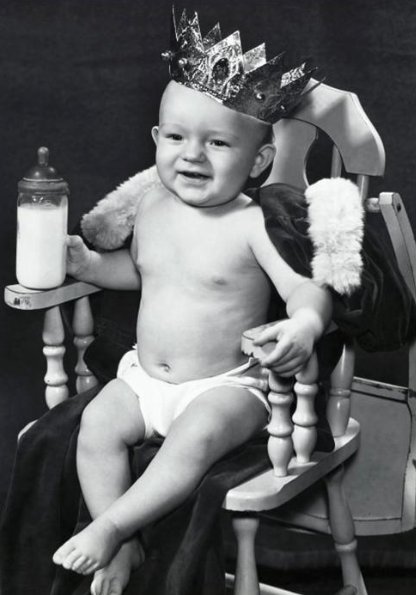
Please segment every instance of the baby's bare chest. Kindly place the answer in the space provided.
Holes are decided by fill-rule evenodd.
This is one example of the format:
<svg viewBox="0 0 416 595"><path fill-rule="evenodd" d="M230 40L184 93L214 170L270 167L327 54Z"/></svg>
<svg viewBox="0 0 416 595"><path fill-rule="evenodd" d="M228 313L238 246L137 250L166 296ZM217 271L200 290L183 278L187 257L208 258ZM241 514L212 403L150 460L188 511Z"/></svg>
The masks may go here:
<svg viewBox="0 0 416 595"><path fill-rule="evenodd" d="M150 277L185 283L195 283L210 286L225 286L236 283L243 284L251 277L261 272L250 250L245 223L238 217L226 217L194 216L181 218L171 213L155 213L147 212L136 225L138 255L136 263L141 273L143 281Z"/></svg>

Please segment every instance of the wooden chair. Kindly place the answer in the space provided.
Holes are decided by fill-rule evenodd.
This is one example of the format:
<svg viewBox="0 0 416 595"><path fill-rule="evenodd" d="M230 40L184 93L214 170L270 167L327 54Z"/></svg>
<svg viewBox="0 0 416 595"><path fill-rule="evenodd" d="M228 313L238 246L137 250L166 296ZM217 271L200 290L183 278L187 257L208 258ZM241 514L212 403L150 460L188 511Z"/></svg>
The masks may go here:
<svg viewBox="0 0 416 595"><path fill-rule="evenodd" d="M348 343L332 376L327 416L337 445L332 453L313 453L316 418L313 408L313 397L316 392L317 374L316 357L312 357L309 364L296 378L294 389L297 396L296 411L291 421L289 411L293 400L291 384L270 373L270 400L273 411L268 449L273 469L229 491L224 503L225 508L236 513L234 523L238 544L238 552L235 591L236 595L253 595L257 593L289 593L271 587L259 586L256 573L254 540L259 521L258 512L284 507L283 520L291 525L316 531L331 532L341 559L344 583L354 585L360 595L366 595L366 590L356 559L354 525L342 488L343 466L359 448L359 424L350 415L351 401L356 419L367 416L371 403L362 410L360 395L366 392L370 399L391 400L408 418L408 438L402 437L401 452L403 461L400 477L403 485L399 493L406 494L406 505L390 528L392 532L413 526L415 510L415 485L412 461L414 446L412 423L414 418L409 396L416 386L414 371L409 389L397 389L360 379L353 379L354 348ZM334 141L330 176L339 176L344 165L345 171L356 176L363 201L371 212L381 212L386 219L400 265L407 281L415 292L415 262L410 241L414 241L399 196L383 193L379 199L367 198L369 177L382 175L384 167L384 150L379 137L363 111L355 95L322 85L309 95L294 118L281 121L276 126L277 159L267 182L285 182L303 188L307 185L305 170L308 154L321 129ZM93 340L94 326L88 296L100 290L95 286L69 280L59 289L41 292L28 290L18 285L8 286L5 291L5 302L12 307L25 310L45 309L45 319L43 337L47 368L45 379L47 404L51 408L68 397L67 378L63 365L64 349L64 328L59 306L69 301L75 301L73 327L78 357L76 368L77 390L82 391L95 385L97 381L85 364L83 357L86 349ZM347 477L353 515L362 517L365 503L367 512L372 506L366 491L357 488L363 468L373 465L373 453L368 445L351 464ZM292 498L297 500L322 478L326 483L329 506L329 517L321 495L306 496L303 509L292 507ZM246 332L241 344L246 353L255 353L252 342L256 329ZM379 532L374 522L359 524L359 530L375 533L384 531L386 524ZM394 497L396 505L400 500L400 494Z"/></svg>
<svg viewBox="0 0 416 595"><path fill-rule="evenodd" d="M404 388L362 378L353 378L354 350L352 345L346 345L341 359L332 376L327 415L336 443L335 452L327 454L315 453L305 466L304 455L296 446L296 432L306 433L313 423L313 413L307 400L313 394L312 383L314 378L297 377L297 408L291 424L288 408L291 404L290 387L271 373L269 398L273 406L273 417L270 425L269 454L275 468L228 492L224 505L226 509L240 512L233 522L238 544L235 594L246 595L255 593L282 594L287 592L264 585L259 589L256 571L254 542L261 516L267 521L267 511L274 509L273 520L281 520L284 526L331 534L341 561L344 585L353 584L360 595L364 595L366 590L355 555L356 545L355 535L372 535L403 532L414 527L416 506L414 415L415 409L413 400L416 376L415 342L409 346L409 384ZM399 267L412 295L416 297L416 247L414 238L400 195L382 192L378 198L367 198L370 176L382 175L384 168L384 151L380 138L365 114L356 95L320 85L291 120L283 120L276 125L277 158L267 183L284 182L303 188L307 187L306 168L307 157L319 131L325 132L333 142L331 177L339 176L343 171L355 175L367 212L376 216L381 213L387 226ZM287 470L283 463L282 442L291 453L290 436L297 456L290 459ZM360 448L347 466L346 478L343 482L344 464L357 448L358 431L356 418L362 427ZM327 493L326 497L317 479L324 479ZM253 353L252 345L243 343L246 353Z"/></svg>

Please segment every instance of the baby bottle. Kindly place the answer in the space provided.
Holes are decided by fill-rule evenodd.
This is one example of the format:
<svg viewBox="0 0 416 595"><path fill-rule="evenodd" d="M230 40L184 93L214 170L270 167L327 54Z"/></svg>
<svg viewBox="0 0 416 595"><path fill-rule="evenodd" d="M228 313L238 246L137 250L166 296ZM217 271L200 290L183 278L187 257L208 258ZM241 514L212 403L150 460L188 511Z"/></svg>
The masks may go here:
<svg viewBox="0 0 416 595"><path fill-rule="evenodd" d="M49 153L47 147L40 147L38 151L38 164L29 170L18 185L16 274L19 284L32 289L48 289L59 286L64 280L66 272L66 245L68 198L69 191L67 183L59 176L54 168L48 165Z"/></svg>

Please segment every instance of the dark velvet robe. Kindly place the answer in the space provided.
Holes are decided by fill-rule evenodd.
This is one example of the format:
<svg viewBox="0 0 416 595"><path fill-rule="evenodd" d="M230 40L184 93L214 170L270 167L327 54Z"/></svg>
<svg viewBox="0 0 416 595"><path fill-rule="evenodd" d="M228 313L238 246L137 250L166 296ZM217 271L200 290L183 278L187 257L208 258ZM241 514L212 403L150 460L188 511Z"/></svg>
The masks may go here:
<svg viewBox="0 0 416 595"><path fill-rule="evenodd" d="M45 414L22 438L19 444L11 486L3 516L0 537L1 595L58 595L88 593L88 581L76 574L53 565L51 558L56 548L89 521L81 496L75 468L75 453L78 428L83 409L97 393L97 388L70 399ZM224 593L224 571L221 550L220 509L228 489L271 465L265 447L266 435L258 438L215 464L195 492L183 504L149 528L143 535L147 557L141 568L133 574L127 592L132 595L219 595ZM364 245L365 270L361 289L348 299L334 295L335 317L339 330L323 338L317 346L322 378L326 378L335 364L342 348L343 333L355 337L361 345L370 350L394 349L406 342L415 328L415 305L389 253L382 247L375 244L370 237ZM250 193L262 206L269 235L279 252L296 271L309 277L312 248L307 235L307 218L302 194L288 186L274 185ZM107 291L92 299L97 319L97 338L87 351L86 360L91 370L104 382L114 377L118 360L134 341L134 323L138 302L137 293ZM134 449L131 456L132 476L138 477L161 444L154 440ZM324 417L325 393L322 388L317 399L318 413L318 449L331 450L334 444ZM272 303L271 318L284 317L284 304L276 297Z"/></svg>

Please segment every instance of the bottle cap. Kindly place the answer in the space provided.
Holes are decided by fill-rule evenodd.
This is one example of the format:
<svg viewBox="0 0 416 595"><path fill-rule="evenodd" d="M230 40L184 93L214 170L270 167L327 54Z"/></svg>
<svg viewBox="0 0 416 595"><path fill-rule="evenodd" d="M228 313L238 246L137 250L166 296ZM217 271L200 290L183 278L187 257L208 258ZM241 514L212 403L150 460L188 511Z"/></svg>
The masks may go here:
<svg viewBox="0 0 416 595"><path fill-rule="evenodd" d="M40 147L37 152L38 156L38 164L27 171L22 180L19 181L18 186L18 192L24 192L58 193L69 194L69 190L67 182L57 173L56 169L48 164L49 158L49 150L45 147Z"/></svg>

